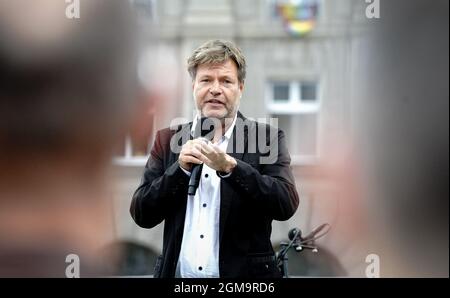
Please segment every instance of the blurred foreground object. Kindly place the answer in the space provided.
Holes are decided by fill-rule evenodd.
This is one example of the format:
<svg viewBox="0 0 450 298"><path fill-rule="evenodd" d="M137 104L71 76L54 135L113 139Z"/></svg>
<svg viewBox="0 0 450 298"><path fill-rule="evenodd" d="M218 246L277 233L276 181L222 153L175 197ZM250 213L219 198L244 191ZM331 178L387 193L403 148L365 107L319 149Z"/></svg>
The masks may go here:
<svg viewBox="0 0 450 298"><path fill-rule="evenodd" d="M449 221L449 177L449 34L449 2L444 0L398 0L382 2L379 20L371 20L373 31L360 45L357 52L359 56L354 93L356 135L367 185L367 198L371 205L368 213L374 229L369 235L373 242L372 252L379 255L381 277L408 277L448 277L449 271Z"/></svg>
<svg viewBox="0 0 450 298"><path fill-rule="evenodd" d="M67 2L63 1L38 0L34 1L12 0L1 0L0 8L0 276L47 277L65 277L66 255L76 254L80 257L81 277L109 273L99 261L98 250L112 234L110 174L111 156L115 145L120 142L128 125L134 95L135 75L133 20L127 1L111 0L80 1L80 19L71 19L66 17Z"/></svg>

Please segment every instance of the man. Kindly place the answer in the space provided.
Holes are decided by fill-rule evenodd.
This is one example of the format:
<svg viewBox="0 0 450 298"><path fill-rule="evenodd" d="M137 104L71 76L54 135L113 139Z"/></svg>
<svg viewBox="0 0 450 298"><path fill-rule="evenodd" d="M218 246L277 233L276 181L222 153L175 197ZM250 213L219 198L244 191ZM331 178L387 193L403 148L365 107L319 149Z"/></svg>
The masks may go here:
<svg viewBox="0 0 450 298"><path fill-rule="evenodd" d="M198 114L193 122L180 126L177 130L165 129L158 132L140 185L133 196L130 211L135 222L141 227L152 228L165 220L163 251L155 267L155 277L280 277L270 239L272 220L287 220L296 212L299 200L290 166L290 157L286 147L284 133L268 125L248 120L238 110L246 73L246 61L240 50L230 42L213 39L199 47L188 60L188 70L191 76L193 92ZM199 119L214 119L220 122L212 134L212 141L207 141L203 138L193 138ZM194 195L188 195L188 184L194 165L203 164L199 186ZM176 152L175 147L181 141L181 152ZM275 153L275 158L264 158Z"/></svg>

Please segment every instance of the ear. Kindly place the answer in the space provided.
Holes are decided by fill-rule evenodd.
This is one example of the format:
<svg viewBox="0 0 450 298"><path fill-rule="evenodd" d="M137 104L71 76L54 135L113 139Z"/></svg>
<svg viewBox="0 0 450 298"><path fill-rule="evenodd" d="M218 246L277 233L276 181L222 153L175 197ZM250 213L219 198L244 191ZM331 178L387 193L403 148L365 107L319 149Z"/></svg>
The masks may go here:
<svg viewBox="0 0 450 298"><path fill-rule="evenodd" d="M239 82L239 88L241 92L243 92L244 86L244 82Z"/></svg>

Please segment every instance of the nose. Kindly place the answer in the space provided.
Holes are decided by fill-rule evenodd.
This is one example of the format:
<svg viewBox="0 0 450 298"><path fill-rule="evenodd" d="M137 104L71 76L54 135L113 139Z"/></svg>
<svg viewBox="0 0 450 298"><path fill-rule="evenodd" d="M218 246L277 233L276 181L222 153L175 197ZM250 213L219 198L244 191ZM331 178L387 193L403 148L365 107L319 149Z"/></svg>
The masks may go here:
<svg viewBox="0 0 450 298"><path fill-rule="evenodd" d="M210 93L214 96L220 95L221 93L221 91L219 83L216 81L214 81L209 90Z"/></svg>

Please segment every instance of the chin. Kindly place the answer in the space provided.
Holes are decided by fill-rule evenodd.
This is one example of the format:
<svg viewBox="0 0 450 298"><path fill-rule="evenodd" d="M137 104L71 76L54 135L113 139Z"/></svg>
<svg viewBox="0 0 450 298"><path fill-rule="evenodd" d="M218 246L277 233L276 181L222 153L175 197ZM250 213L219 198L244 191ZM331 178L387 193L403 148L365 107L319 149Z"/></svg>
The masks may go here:
<svg viewBox="0 0 450 298"><path fill-rule="evenodd" d="M218 111L206 110L208 111L203 111L202 113L204 117L213 118L222 119L226 117L228 113L225 111Z"/></svg>

